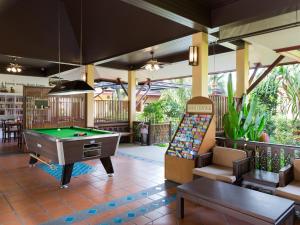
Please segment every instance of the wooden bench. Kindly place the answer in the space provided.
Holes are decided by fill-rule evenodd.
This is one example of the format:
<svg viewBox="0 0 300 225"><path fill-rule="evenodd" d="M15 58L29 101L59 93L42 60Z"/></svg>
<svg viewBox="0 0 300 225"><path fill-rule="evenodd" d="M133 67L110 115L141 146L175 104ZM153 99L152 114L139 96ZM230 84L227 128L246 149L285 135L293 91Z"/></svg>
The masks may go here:
<svg viewBox="0 0 300 225"><path fill-rule="evenodd" d="M102 122L104 123L99 123L95 124L95 129L98 129L112 131L119 133L120 133L121 137L121 138L120 142L125 143L130 142L131 138L133 134L133 132L130 132L130 129L129 122Z"/></svg>
<svg viewBox="0 0 300 225"><path fill-rule="evenodd" d="M177 218L184 218L184 198L195 203L215 210L219 212L256 225L293 225L294 221L294 202L290 200L252 190L219 181L211 180L207 178L200 178L189 183L181 185L177 187Z"/></svg>

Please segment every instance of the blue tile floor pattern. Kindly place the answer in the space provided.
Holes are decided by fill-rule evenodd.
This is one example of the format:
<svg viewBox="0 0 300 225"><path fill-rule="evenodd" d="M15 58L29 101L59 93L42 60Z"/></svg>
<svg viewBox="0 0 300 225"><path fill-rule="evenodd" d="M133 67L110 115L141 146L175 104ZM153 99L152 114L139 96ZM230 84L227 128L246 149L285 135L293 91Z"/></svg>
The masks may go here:
<svg viewBox="0 0 300 225"><path fill-rule="evenodd" d="M61 217L54 220L43 223L42 225L58 225L58 224L62 225L69 224L75 222L79 222L87 219L95 215L101 214L103 213L130 203L134 201L139 200L166 190L173 187L178 186L174 183L166 181L166 183L160 184L129 195L121 197L105 203L100 204L84 210L79 211L73 214ZM167 197L166 202L170 201Z"/></svg>
<svg viewBox="0 0 300 225"><path fill-rule="evenodd" d="M161 166L165 165L164 164L163 162L152 160L142 157L138 156L133 156L133 155L122 152L121 153L120 151L116 153L118 154L116 155L123 156L139 160L150 163L155 164Z"/></svg>
<svg viewBox="0 0 300 225"><path fill-rule="evenodd" d="M164 197L160 199L158 199L149 203L134 209L126 212L117 216L106 220L96 225L117 225L131 221L140 216L145 215L145 214L153 211L163 206L165 206L171 203L176 200L176 196L175 194L168 197Z"/></svg>
<svg viewBox="0 0 300 225"><path fill-rule="evenodd" d="M72 173L72 177L88 174L94 171L94 167L88 164L80 162L78 162L74 164L74 167ZM55 168L57 169L53 170L48 166L44 164L40 163L36 165L38 166L37 167L41 169L48 174L54 177L58 180L61 180L63 166L57 164L53 164L57 167Z"/></svg>

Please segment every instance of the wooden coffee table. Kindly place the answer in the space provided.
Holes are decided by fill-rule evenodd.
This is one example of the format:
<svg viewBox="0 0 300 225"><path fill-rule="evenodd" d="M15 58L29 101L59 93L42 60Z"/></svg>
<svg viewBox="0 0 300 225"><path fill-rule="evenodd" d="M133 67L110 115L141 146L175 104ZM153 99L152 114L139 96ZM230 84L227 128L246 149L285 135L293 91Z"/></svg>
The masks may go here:
<svg viewBox="0 0 300 225"><path fill-rule="evenodd" d="M279 175L280 174L271 172L260 170L252 170L242 176L243 180L242 182L242 186L248 188L262 192L270 194L274 194L275 189L279 186Z"/></svg>
<svg viewBox="0 0 300 225"><path fill-rule="evenodd" d="M177 187L177 218L184 218L184 198L205 207L211 208L219 212L256 225L279 225L283 224L292 225L294 221L294 202L290 200L244 188L218 181L211 180L206 178L200 178L189 183L181 185Z"/></svg>

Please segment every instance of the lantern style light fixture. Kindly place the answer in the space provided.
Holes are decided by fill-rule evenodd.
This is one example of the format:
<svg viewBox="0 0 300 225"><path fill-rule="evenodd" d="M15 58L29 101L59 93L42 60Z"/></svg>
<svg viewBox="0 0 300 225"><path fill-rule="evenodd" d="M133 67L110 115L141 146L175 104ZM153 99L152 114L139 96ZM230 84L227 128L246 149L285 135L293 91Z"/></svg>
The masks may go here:
<svg viewBox="0 0 300 225"><path fill-rule="evenodd" d="M189 65L193 66L197 66L198 64L198 47L196 46L190 46L189 49Z"/></svg>

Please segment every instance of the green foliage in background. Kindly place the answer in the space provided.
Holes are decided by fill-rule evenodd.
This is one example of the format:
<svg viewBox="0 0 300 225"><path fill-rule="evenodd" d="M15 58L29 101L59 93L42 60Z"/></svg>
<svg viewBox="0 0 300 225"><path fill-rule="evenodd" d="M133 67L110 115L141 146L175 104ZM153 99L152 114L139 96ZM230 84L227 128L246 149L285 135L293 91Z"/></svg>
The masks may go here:
<svg viewBox="0 0 300 225"><path fill-rule="evenodd" d="M151 103L144 107L144 111L139 118L144 121L149 121L153 123L169 122L170 120L172 123L172 130L175 130L182 117L182 116L185 111L186 103L191 97L191 89L182 87L181 88L171 89L166 89L161 92L161 96L159 100ZM177 84L183 84L183 79L181 79L176 81Z"/></svg>
<svg viewBox="0 0 300 225"><path fill-rule="evenodd" d="M300 123L300 65L288 65L286 66L282 66L276 67L268 77L259 84L257 88L255 88L251 94L251 98L255 96L258 100L258 109L262 112L266 114L267 121L265 130L270 136L270 141L277 144L300 145L300 139L299 133Z"/></svg>
<svg viewBox="0 0 300 225"><path fill-rule="evenodd" d="M254 98L258 100L257 106L258 110L262 113L265 113L266 117L266 124L265 128L266 132L270 135L274 132L275 128L275 126L272 120L272 118L277 112L277 108L279 101L279 92L280 81L277 77L277 72L276 69L273 73L264 80L253 90L251 94L251 98Z"/></svg>
<svg viewBox="0 0 300 225"><path fill-rule="evenodd" d="M292 65L294 66L286 67L282 66L278 68L278 74L280 75L281 81L281 85L285 95L286 95L288 101L287 103L288 107L287 110L291 110L293 117L295 121L300 119L300 66L298 65Z"/></svg>
<svg viewBox="0 0 300 225"><path fill-rule="evenodd" d="M163 102L161 101L157 101L149 104L145 107L143 113L142 112L142 116L146 122L147 121L148 121L152 123L159 123L164 122L165 118L165 116L163 108Z"/></svg>
<svg viewBox="0 0 300 225"><path fill-rule="evenodd" d="M234 95L232 84L232 78L231 73L228 78L228 86L227 84L228 92L228 112L223 116L223 120L224 128L225 135L233 140L243 139L255 141L258 141L265 127L266 119L265 114L258 112L257 105L258 101L254 96L249 102L247 96L243 96L241 106L239 107L236 102Z"/></svg>
<svg viewBox="0 0 300 225"><path fill-rule="evenodd" d="M297 129L297 125L294 121L293 119L289 119L284 115L277 115L272 118L272 122L274 123L275 129L273 134L271 137L271 142L279 144L294 145L300 145L300 137L297 135L295 133Z"/></svg>
<svg viewBox="0 0 300 225"><path fill-rule="evenodd" d="M222 74L214 74L209 76L209 80L208 91L209 94L222 95L226 94L225 88L226 84L226 74L224 73L220 73Z"/></svg>

